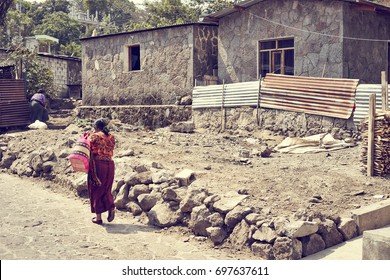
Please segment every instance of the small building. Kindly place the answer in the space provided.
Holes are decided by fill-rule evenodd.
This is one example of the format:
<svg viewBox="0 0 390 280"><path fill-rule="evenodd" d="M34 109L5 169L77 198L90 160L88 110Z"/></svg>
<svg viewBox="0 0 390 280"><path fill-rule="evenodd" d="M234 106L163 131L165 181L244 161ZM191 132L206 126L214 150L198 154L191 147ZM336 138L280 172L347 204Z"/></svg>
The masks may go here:
<svg viewBox="0 0 390 280"><path fill-rule="evenodd" d="M359 79L361 83L380 83L381 71L390 70L390 7L363 0L248 0L234 4L234 7L225 9L208 16L204 20L219 23L218 36L218 72L219 80L228 83L244 82L257 80L260 76L264 77L268 73L317 77Z"/></svg>
<svg viewBox="0 0 390 280"><path fill-rule="evenodd" d="M98 36L81 39L82 49L82 61L83 105L135 105L174 104L186 96L191 95L195 80L203 80L205 75L213 75L217 68L218 46L218 25L213 23L191 23L123 33Z"/></svg>
<svg viewBox="0 0 390 280"><path fill-rule="evenodd" d="M81 88L82 83L81 80L81 59L76 57L72 57L59 55L54 55L47 53L38 53L38 56L42 64L46 66L50 69L53 74L54 81L54 93L55 97L60 98L67 98L71 97L77 99L81 99L82 95ZM17 78L20 79L20 74L18 78L18 73L15 73L14 68L8 61L7 67L3 67L1 71L2 75L3 76L7 75L7 77ZM0 67L6 61L9 56L9 53L13 51L11 50L0 49Z"/></svg>

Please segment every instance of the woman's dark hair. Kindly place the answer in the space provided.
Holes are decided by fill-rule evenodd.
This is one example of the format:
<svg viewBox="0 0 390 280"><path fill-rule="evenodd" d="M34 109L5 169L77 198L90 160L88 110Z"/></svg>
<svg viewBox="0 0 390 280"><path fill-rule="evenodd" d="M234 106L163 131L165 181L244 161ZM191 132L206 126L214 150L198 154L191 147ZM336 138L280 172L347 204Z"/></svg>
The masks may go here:
<svg viewBox="0 0 390 280"><path fill-rule="evenodd" d="M94 124L94 127L100 130L101 131L103 131L105 135L109 135L109 130L107 126L107 122L102 118L97 120L96 120Z"/></svg>

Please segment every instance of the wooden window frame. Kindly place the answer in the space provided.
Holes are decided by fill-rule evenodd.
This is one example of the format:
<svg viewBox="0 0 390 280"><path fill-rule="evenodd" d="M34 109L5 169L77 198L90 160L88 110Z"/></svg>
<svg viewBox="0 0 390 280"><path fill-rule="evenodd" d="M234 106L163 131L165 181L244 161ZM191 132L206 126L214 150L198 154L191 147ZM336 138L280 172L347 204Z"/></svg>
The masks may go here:
<svg viewBox="0 0 390 280"><path fill-rule="evenodd" d="M258 42L258 51L259 54L258 59L258 76L262 75L262 67L261 54L264 53L268 53L269 57L268 58L269 63L270 61L269 68L269 72L266 73L273 73L277 70L275 70L274 59L274 54L277 53L281 53L281 65L280 72L281 74L285 74L285 55L286 51L291 50L295 51L295 47L293 47L279 48L279 41L286 40L293 40L293 44L295 42L294 38L289 37L287 38L282 38L272 39L262 40ZM261 47L261 43L266 42L272 42L270 41L275 41L275 48L262 50ZM295 67L295 62L294 65Z"/></svg>
<svg viewBox="0 0 390 280"><path fill-rule="evenodd" d="M139 44L134 44L130 45L126 45L125 48L125 61L124 59L125 67L125 71L128 72L134 72L141 71L141 45ZM132 51L134 47L138 47L139 49L139 67L137 68L133 68L132 53Z"/></svg>

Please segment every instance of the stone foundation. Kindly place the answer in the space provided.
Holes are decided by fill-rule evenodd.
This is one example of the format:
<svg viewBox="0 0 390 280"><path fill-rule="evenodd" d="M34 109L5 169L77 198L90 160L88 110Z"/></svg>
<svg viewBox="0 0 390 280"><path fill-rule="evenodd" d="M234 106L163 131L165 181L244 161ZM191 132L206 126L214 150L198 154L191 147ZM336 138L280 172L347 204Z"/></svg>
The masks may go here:
<svg viewBox="0 0 390 280"><path fill-rule="evenodd" d="M191 107L168 105L163 105L159 106L82 106L78 108L78 117L84 119L94 119L102 117L112 120L118 120L126 124L145 127L147 128L154 129L168 126L177 122L187 121L191 119L192 113Z"/></svg>
<svg viewBox="0 0 390 280"><path fill-rule="evenodd" d="M357 128L351 118L347 120L334 118L287 111L261 108L257 116L257 109L249 107L241 107L239 108L226 108L225 127L226 130L242 130L251 131L259 129L266 129L282 135L293 137L302 137L322 133L331 132L336 129L340 137L349 137L354 136L357 132ZM222 129L222 109L197 109L193 111L193 118L197 128L203 128L217 131ZM259 118L259 125L257 120Z"/></svg>

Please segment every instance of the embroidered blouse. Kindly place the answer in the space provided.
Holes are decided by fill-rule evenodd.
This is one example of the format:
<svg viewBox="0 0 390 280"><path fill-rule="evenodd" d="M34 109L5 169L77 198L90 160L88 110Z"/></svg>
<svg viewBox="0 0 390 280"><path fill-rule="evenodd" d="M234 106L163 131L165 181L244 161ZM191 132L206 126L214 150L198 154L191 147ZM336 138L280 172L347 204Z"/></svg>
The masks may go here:
<svg viewBox="0 0 390 280"><path fill-rule="evenodd" d="M114 136L110 134L110 135L106 136L103 132L95 132L97 133L92 133L89 137L89 138L91 145L91 151L94 156L98 159L102 159L111 160L112 158L115 145L115 140Z"/></svg>

